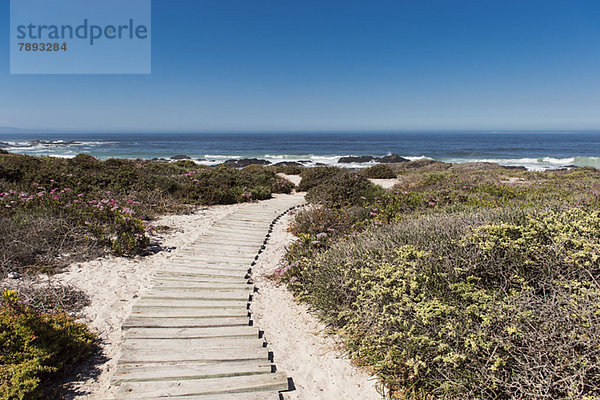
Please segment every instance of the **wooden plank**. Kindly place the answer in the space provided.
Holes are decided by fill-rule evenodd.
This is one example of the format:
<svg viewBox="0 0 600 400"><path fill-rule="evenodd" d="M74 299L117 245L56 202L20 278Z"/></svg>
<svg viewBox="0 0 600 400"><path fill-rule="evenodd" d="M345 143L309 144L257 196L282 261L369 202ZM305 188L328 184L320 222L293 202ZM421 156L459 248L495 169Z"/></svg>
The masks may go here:
<svg viewBox="0 0 600 400"><path fill-rule="evenodd" d="M225 254L239 255L239 253L248 254L256 253L260 248L259 246L252 246L242 247L238 245L232 245L218 245L219 250L223 250ZM205 243L199 243L193 247L193 252L201 253L214 252L217 245Z"/></svg>
<svg viewBox="0 0 600 400"><path fill-rule="evenodd" d="M217 251L222 251L221 255L226 256L236 251L243 252L252 253L254 246L241 247L233 244L209 244L200 242L196 244L193 248L179 249L176 250L176 253L190 253L188 252L199 253L205 255L210 255Z"/></svg>
<svg viewBox="0 0 600 400"><path fill-rule="evenodd" d="M289 390L288 381L286 375L280 372L271 374L262 374L246 376L240 376L221 378L215 378L191 380L181 380L154 382L126 382L122 383L118 392L118 398L123 400L157 398L175 396L216 395L221 396L214 398L224 399L223 394L230 393L242 393L271 390L274 391ZM249 397L240 397L246 399Z"/></svg>
<svg viewBox="0 0 600 400"><path fill-rule="evenodd" d="M257 252L252 255L237 257L202 257L192 254L188 255L182 254L169 260L170 261L164 265L166 266L174 266L189 267L234 270L242 270L245 268L249 268L251 263L253 262L258 254L258 249Z"/></svg>
<svg viewBox="0 0 600 400"><path fill-rule="evenodd" d="M167 351L160 349L150 349L146 350L132 349L124 349L118 364L142 364L172 362L217 362L251 360L268 360L268 349L263 347L233 347L231 348L216 348L190 349L171 349Z"/></svg>
<svg viewBox="0 0 600 400"><path fill-rule="evenodd" d="M151 397L146 397L142 400L216 400L281 400L280 395L273 391L266 391L245 392L210 395L186 396Z"/></svg>
<svg viewBox="0 0 600 400"><path fill-rule="evenodd" d="M226 243L213 241L209 241L206 239L202 238L193 243L196 246L209 246L214 249L214 246L223 246L229 248L249 249L253 249L257 246L256 244ZM264 242L264 237L263 240Z"/></svg>
<svg viewBox="0 0 600 400"><path fill-rule="evenodd" d="M195 288L207 288L211 289L215 288L224 289L252 289L253 285L244 280L240 280L239 282L209 282L197 281L189 280L191 281L184 280L176 281L168 280L170 281L158 280L155 283L155 287L175 287L182 288L186 287Z"/></svg>
<svg viewBox="0 0 600 400"><path fill-rule="evenodd" d="M268 374L272 372L272 366L270 362L266 361L252 361L234 361L219 363L178 363L177 365L159 364L149 364L125 365L116 372L111 380L112 384L118 385L124 382L142 382L155 381L218 378L262 374Z"/></svg>
<svg viewBox="0 0 600 400"><path fill-rule="evenodd" d="M211 269L224 269L241 270L249 267L249 265L254 259L256 255L249 257L234 259L233 258L199 257L191 255L180 255L180 256L169 259L169 262L164 265L167 266L172 266L191 267Z"/></svg>
<svg viewBox="0 0 600 400"><path fill-rule="evenodd" d="M153 281L158 284L165 282L189 282L204 283L208 283L241 284L249 284L250 280L243 278L216 277L203 277L171 276L163 276L153 275Z"/></svg>
<svg viewBox="0 0 600 400"><path fill-rule="evenodd" d="M237 237L233 237L230 235L215 232L203 237L209 240L206 241L221 243L228 243L233 242L248 245L259 245L264 242L266 234L258 238L248 238L247 236Z"/></svg>
<svg viewBox="0 0 600 400"><path fill-rule="evenodd" d="M203 269L191 270L179 270L160 269L154 272L154 276L167 277L175 277L206 278L219 278L240 279L244 279L248 272L239 271L219 270L207 268L201 268Z"/></svg>
<svg viewBox="0 0 600 400"><path fill-rule="evenodd" d="M216 338L231 337L254 337L258 338L259 334L258 328L247 325L247 326L214 327L194 328L129 328L125 334L125 339L169 339L173 338L186 339Z"/></svg>
<svg viewBox="0 0 600 400"><path fill-rule="evenodd" d="M252 347L256 348L265 347L264 339L260 339L257 337L226 337L222 338L178 339L126 339L122 348L133 349L139 349L143 350L152 349L168 350L175 349L187 349L194 352L196 349L217 348L235 348L242 347L247 348Z"/></svg>
<svg viewBox="0 0 600 400"><path fill-rule="evenodd" d="M237 233L224 229L211 229L211 235L214 237L218 237L220 236L229 243L229 242L244 241L249 243L254 242L260 242L264 241L266 235L269 229L264 229L264 231L248 233L239 232Z"/></svg>
<svg viewBox="0 0 600 400"><path fill-rule="evenodd" d="M240 233L261 233L266 231L269 229L270 225L266 223L262 223L262 224L251 226L244 224L223 224L218 226L216 230L230 231Z"/></svg>
<svg viewBox="0 0 600 400"><path fill-rule="evenodd" d="M147 318L132 316L127 319L122 325L122 329L139 328L194 328L217 327L240 326L249 326L249 317L232 317L210 318L180 318L176 319L162 318Z"/></svg>
<svg viewBox="0 0 600 400"><path fill-rule="evenodd" d="M249 312L246 307L232 308L185 308L163 307L139 307L135 306L130 315L132 317L155 318L209 318L232 317L249 317Z"/></svg>
<svg viewBox="0 0 600 400"><path fill-rule="evenodd" d="M205 309L214 308L222 309L233 308L231 309L240 308L247 308L249 301L247 300L218 300L210 299L206 300L202 299L185 299L181 300L163 299L150 299L143 297L134 304L134 309L141 308L159 308L166 309L201 308Z"/></svg>
<svg viewBox="0 0 600 400"><path fill-rule="evenodd" d="M180 273L201 274L211 276L227 276L240 277L241 280L246 275L249 269L251 269L250 262L247 266L228 267L206 266L195 264L188 264L190 265L180 264L177 265L173 264L165 265L156 270L155 273L161 272L169 272L173 273L176 272Z"/></svg>
<svg viewBox="0 0 600 400"><path fill-rule="evenodd" d="M159 299L208 300L237 300L242 301L249 300L253 291L249 290L216 290L196 291L185 289L172 290L161 288L154 288L147 294L147 298Z"/></svg>

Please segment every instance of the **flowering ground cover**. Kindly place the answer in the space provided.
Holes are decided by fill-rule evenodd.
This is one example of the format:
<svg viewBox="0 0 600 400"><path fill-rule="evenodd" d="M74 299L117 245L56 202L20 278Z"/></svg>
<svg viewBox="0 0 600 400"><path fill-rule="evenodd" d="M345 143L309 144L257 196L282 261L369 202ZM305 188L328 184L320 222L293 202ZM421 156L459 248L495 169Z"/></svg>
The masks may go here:
<svg viewBox="0 0 600 400"><path fill-rule="evenodd" d="M294 186L266 168L253 166L240 170L224 167L217 168L201 167L188 160L174 163L154 161L112 159L100 161L86 155L80 155L72 159L42 158L10 154L0 154L0 246L2 253L0 260L0 273L33 269L52 270L80 257L94 257L108 250L118 255L132 256L144 251L149 244L148 233L152 228L151 219L159 213L182 211L187 207L195 205L227 204L269 198L272 193L288 193Z"/></svg>

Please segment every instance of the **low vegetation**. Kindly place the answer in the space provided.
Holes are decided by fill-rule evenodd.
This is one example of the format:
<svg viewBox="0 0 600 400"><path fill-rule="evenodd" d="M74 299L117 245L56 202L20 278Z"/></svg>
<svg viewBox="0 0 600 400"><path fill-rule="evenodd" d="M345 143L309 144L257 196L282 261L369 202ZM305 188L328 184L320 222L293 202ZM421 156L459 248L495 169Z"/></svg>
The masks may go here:
<svg viewBox="0 0 600 400"><path fill-rule="evenodd" d="M374 179L392 179L397 177L397 174L391 166L387 164L376 164L361 171L360 173L367 178Z"/></svg>
<svg viewBox="0 0 600 400"><path fill-rule="evenodd" d="M95 347L95 337L84 324L78 323L64 313L44 313L37 311L28 305L26 300L20 298L16 291L3 290L0 305L0 398L4 400L39 399L50 399L54 389L47 387L51 381L72 371L75 365L93 352Z"/></svg>
<svg viewBox="0 0 600 400"><path fill-rule="evenodd" d="M271 198L271 193L289 193L294 185L264 167L252 166L239 170L226 167L212 168L199 166L190 161L168 162L112 159L101 161L87 155L80 155L72 159L44 158L10 154L0 155L0 246L3 250L0 265L0 272L21 271L34 268L51 271L81 257L94 257L106 251L119 255L131 256L143 252L149 243L148 233L152 227L147 221L159 213L184 210L188 205L207 204L225 204Z"/></svg>
<svg viewBox="0 0 600 400"><path fill-rule="evenodd" d="M344 202L321 200L338 197L338 190L330 179L334 171L310 175L308 198L317 206L297 214L292 230L300 239L289 248L286 265L277 272L301 299L311 304L321 317L344 338L348 352L358 363L372 368L389 390L390 397L398 399L600 399L600 171L584 168L567 171L530 172L487 166L435 167L398 170L399 185L384 193L371 192L365 185L353 185Z"/></svg>

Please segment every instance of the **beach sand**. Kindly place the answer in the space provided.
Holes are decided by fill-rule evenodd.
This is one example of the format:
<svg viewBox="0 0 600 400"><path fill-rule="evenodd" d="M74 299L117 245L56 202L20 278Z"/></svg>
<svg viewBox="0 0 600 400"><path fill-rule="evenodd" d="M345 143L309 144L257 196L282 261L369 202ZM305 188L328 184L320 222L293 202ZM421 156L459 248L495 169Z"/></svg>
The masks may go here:
<svg viewBox="0 0 600 400"><path fill-rule="evenodd" d="M348 359L343 357L335 340L323 334L324 327L308 310L306 306L298 304L285 286L276 284L267 278L280 264L280 260L293 237L287 230L291 216L286 216L276 225L270 241L255 267L253 276L259 291L251 305L255 324L262 330L273 351L277 367L293 378L297 390L285 394L285 398L291 400L328 399L382 399L375 389L376 379L352 365ZM83 366L77 378L65 384L75 399L98 400L115 399L109 388L109 383L121 351L123 339L120 327L128 315L136 298L151 286L150 276L154 269L161 265L172 253L164 251L152 256L130 259L110 257L73 265L65 272L52 278L60 283L72 285L84 291L90 298L90 305L82 311L81 321L87 323L101 338L102 356ZM214 223L244 205L201 207L192 215L173 215L160 218L152 224L171 226L172 231L161 238L162 247L181 247L192 242L199 236L207 232Z"/></svg>
<svg viewBox="0 0 600 400"><path fill-rule="evenodd" d="M289 175L281 173L278 173L277 175L284 178L288 180L296 185L299 185L302 179L300 176L301 175Z"/></svg>
<svg viewBox="0 0 600 400"><path fill-rule="evenodd" d="M288 246L295 238L287 229L293 217L288 214L275 225L269 244L259 258L254 268L252 277L259 290L251 304L252 315L256 325L265 331L265 337L274 354L274 361L278 369L284 371L293 379L296 390L285 394L287 400L330 400L334 399L365 400L384 399L376 390L376 379L364 371L354 367L340 349L340 344L336 342L335 337L324 334L325 327L308 309L306 305L297 303L285 285L280 284L269 278L279 266Z"/></svg>
<svg viewBox="0 0 600 400"><path fill-rule="evenodd" d="M392 188L394 186L399 183L399 179L369 179L369 181L386 189Z"/></svg>

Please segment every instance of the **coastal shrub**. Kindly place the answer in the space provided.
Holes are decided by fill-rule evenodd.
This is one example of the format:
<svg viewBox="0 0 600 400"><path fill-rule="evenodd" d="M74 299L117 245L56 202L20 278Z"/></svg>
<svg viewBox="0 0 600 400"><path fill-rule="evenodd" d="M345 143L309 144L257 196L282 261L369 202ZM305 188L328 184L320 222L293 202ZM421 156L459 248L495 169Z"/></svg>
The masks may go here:
<svg viewBox="0 0 600 400"><path fill-rule="evenodd" d="M280 173L288 175L301 175L305 168L301 166L297 165L283 164L281 165L276 165L272 167L275 171L276 173Z"/></svg>
<svg viewBox="0 0 600 400"><path fill-rule="evenodd" d="M397 174L392 167L386 164L377 164L362 170L360 173L367 178L374 179L391 179L396 178Z"/></svg>
<svg viewBox="0 0 600 400"><path fill-rule="evenodd" d="M65 159L7 154L0 156L0 243L4 255L0 259L0 274L13 270L35 269L49 271L55 270L76 260L95 257L107 250L119 255L131 256L142 253L149 243L147 221L160 213L180 211L197 204L212 205L267 199L274 193L289 193L295 186L265 167L253 166L238 170L224 166L213 168L198 165L188 160L176 163L156 161L113 159L101 161L83 153L71 159Z"/></svg>
<svg viewBox="0 0 600 400"><path fill-rule="evenodd" d="M47 398L43 389L55 378L72 370L75 365L89 355L94 349L94 336L84 324L77 323L65 314L47 314L35 312L22 303L14 291L5 290L2 294L3 300L0 306L0 398L4 400L37 399Z"/></svg>
<svg viewBox="0 0 600 400"><path fill-rule="evenodd" d="M319 166L317 167L304 169L300 175L302 179L300 184L298 188L299 191L307 191L312 188L321 184L333 177L342 173L343 171L342 169L337 167L323 166Z"/></svg>
<svg viewBox="0 0 600 400"><path fill-rule="evenodd" d="M580 398L600 395L600 289L597 282L600 254L600 213L571 210L559 213L526 214L522 212L436 215L384 226L345 239L311 259L298 259L285 271L293 290L303 299L310 302L332 326L339 328L345 339L349 353L360 363L372 366L397 398L425 399L504 398Z"/></svg>
<svg viewBox="0 0 600 400"><path fill-rule="evenodd" d="M323 182L309 189L306 198L308 202L324 205L328 207L339 207L357 205L373 199L384 192L382 188L372 183L365 178L351 171L344 171L333 176L323 180Z"/></svg>
<svg viewBox="0 0 600 400"><path fill-rule="evenodd" d="M299 239L289 247L285 263L274 276L287 282L298 298L309 303L325 322L344 337L347 350L354 360L373 369L395 398L402 399L564 399L600 399L600 190L600 172L590 168L565 171L530 172L487 167L481 171L474 168L457 171L446 169L403 171L395 189L349 206L330 207L314 206L297 214L291 230ZM323 184L319 197L328 198Z"/></svg>

